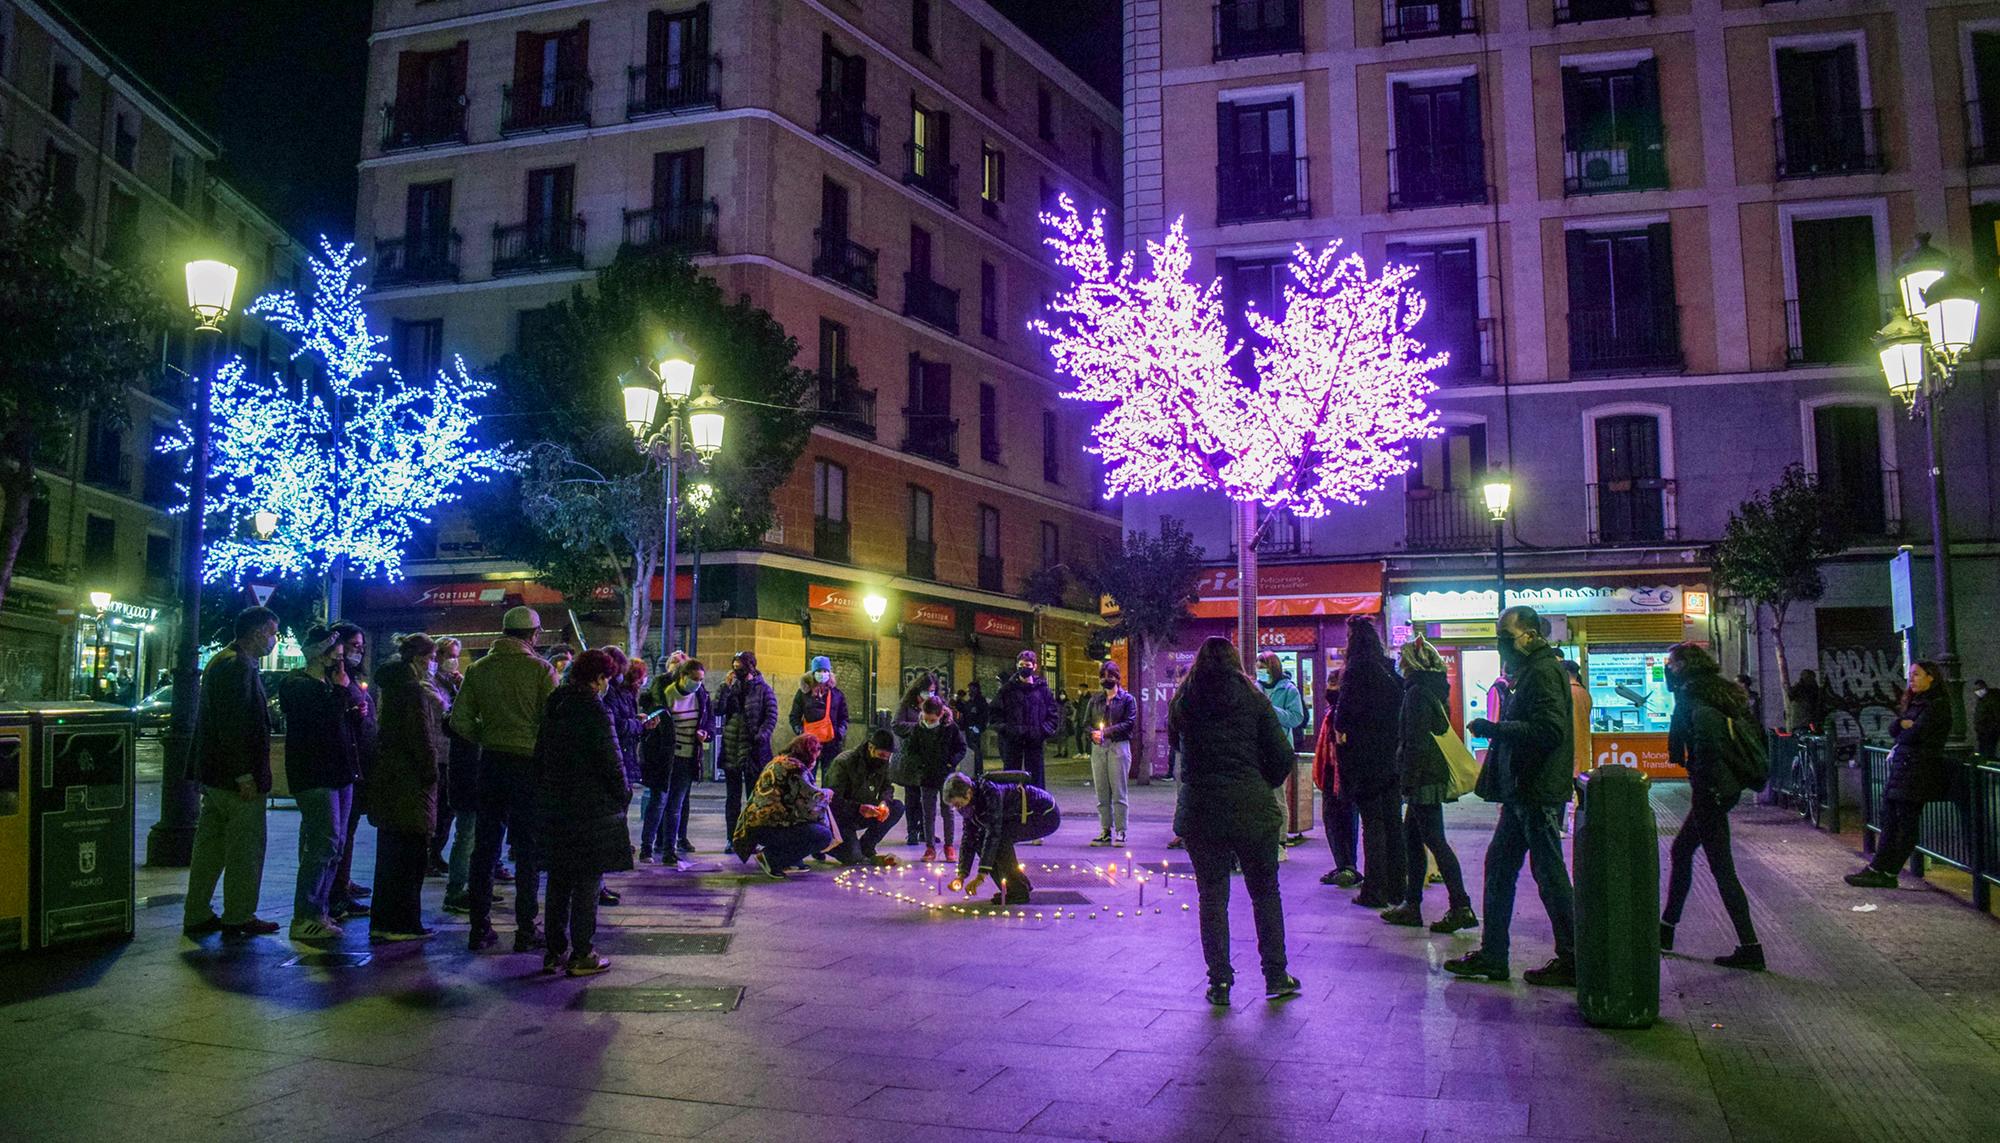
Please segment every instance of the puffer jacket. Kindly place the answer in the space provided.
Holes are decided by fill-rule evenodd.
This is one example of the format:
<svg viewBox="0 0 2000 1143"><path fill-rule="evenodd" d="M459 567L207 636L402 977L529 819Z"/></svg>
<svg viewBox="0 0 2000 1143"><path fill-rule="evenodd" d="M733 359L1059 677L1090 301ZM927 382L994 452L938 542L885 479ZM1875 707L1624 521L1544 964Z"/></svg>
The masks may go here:
<svg viewBox="0 0 2000 1143"><path fill-rule="evenodd" d="M849 723L849 712L845 696L837 684L829 683L821 690L808 675L801 682L800 689L794 693L789 712L789 720L794 736L805 733L804 727L809 723L831 718L833 737L826 745L839 750L844 743Z"/></svg>
<svg viewBox="0 0 2000 1143"><path fill-rule="evenodd" d="M724 769L734 771L762 765L772 756L772 738L778 724L777 702L773 690L760 672L753 672L740 681L732 674L719 687L716 716L721 726L721 762Z"/></svg>
<svg viewBox="0 0 2000 1143"><path fill-rule="evenodd" d="M1061 730L1063 715L1059 702L1040 672L1025 677L1017 671L1001 688L998 698L999 724L1002 734L1023 742L1043 742L1055 737Z"/></svg>
<svg viewBox="0 0 2000 1143"><path fill-rule="evenodd" d="M1444 671L1415 671L1405 678L1403 700L1399 720L1399 741L1396 762L1400 785L1405 796L1429 805L1444 799L1436 788L1448 786L1450 779L1449 766L1435 736L1451 730L1446 706L1449 694L1448 678Z"/></svg>
<svg viewBox="0 0 2000 1143"><path fill-rule="evenodd" d="M1339 787L1344 796L1361 801L1387 793L1397 787L1398 724L1403 697L1402 687L1386 655L1351 659L1343 670L1338 705L1333 716L1338 740Z"/></svg>
<svg viewBox="0 0 2000 1143"><path fill-rule="evenodd" d="M911 728L895 761L893 773L898 783L927 789L940 789L947 775L955 770L969 748L962 729L955 720L948 717L935 727L926 729L920 721Z"/></svg>
<svg viewBox="0 0 2000 1143"><path fill-rule="evenodd" d="M626 814L629 796L610 713L591 687L568 682L556 688L543 707L534 755L536 779L536 851L539 865L551 872L574 876L586 876L633 869L632 850Z"/></svg>
<svg viewBox="0 0 2000 1143"><path fill-rule="evenodd" d="M636 688L629 687L620 679L611 682L603 697L603 702L612 719L622 768L628 784L636 784L640 779L640 741L645 728L640 706L640 696Z"/></svg>
<svg viewBox="0 0 2000 1143"><path fill-rule="evenodd" d="M1184 837L1211 839L1276 839L1284 818L1272 793L1293 771L1296 754L1269 700L1248 677L1231 674L1210 690L1197 692L1184 683L1169 705L1169 749L1181 752L1181 775L1174 820L1174 832Z"/></svg>
<svg viewBox="0 0 2000 1143"><path fill-rule="evenodd" d="M380 665L373 675L380 698L377 759L369 780L367 807L369 819L377 828L389 832L430 834L436 821L440 772L447 759L449 747L444 730L446 714L443 697L427 678L420 678L408 664L396 658Z"/></svg>
<svg viewBox="0 0 2000 1143"><path fill-rule="evenodd" d="M1949 797L1951 784L1943 749L1952 732L1953 720L1950 703L1944 696L1941 683L1937 683L1928 691L1913 697L1895 723L1895 743L1889 758L1889 772L1883 790L1885 800L1924 803Z"/></svg>

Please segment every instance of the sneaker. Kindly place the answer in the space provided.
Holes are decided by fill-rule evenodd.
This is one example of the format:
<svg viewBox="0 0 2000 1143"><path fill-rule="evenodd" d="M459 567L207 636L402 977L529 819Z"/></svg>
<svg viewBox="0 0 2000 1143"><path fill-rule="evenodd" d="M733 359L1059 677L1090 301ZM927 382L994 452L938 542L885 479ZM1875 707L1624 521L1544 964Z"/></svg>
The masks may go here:
<svg viewBox="0 0 2000 1143"><path fill-rule="evenodd" d="M638 863L643 864L659 864L659 857L650 853L641 853L637 859Z"/></svg>
<svg viewBox="0 0 2000 1143"><path fill-rule="evenodd" d="M344 934L344 930L337 924L328 919L295 920L289 925L288 938L295 941L313 941L337 939Z"/></svg>
<svg viewBox="0 0 2000 1143"><path fill-rule="evenodd" d="M609 970L612 961L595 952L579 953L569 959L566 972L569 977L583 977L601 974Z"/></svg>
<svg viewBox="0 0 2000 1143"><path fill-rule="evenodd" d="M1722 967L1742 969L1750 971L1764 971L1767 966L1761 944L1739 945L1731 954L1714 958L1714 963Z"/></svg>
<svg viewBox="0 0 2000 1143"><path fill-rule="evenodd" d="M1408 927L1418 927L1422 926L1420 906L1407 902L1382 911L1380 915L1384 922L1393 926Z"/></svg>
<svg viewBox="0 0 2000 1143"><path fill-rule="evenodd" d="M253 917L239 924L223 924L219 927L225 935L247 937L271 935L277 933L280 927L275 922Z"/></svg>
<svg viewBox="0 0 2000 1143"><path fill-rule="evenodd" d="M1883 872L1871 866L1845 877L1845 882L1851 886L1863 888L1899 888L1899 881L1896 875Z"/></svg>
<svg viewBox="0 0 2000 1143"><path fill-rule="evenodd" d="M563 953L551 950L546 952L543 959L542 971L544 975L556 975L563 971L566 959Z"/></svg>
<svg viewBox="0 0 2000 1143"><path fill-rule="evenodd" d="M330 912L332 916L337 920L370 916L372 910L368 904L356 901L349 901L334 907Z"/></svg>
<svg viewBox="0 0 2000 1143"><path fill-rule="evenodd" d="M1547 987L1575 987L1576 983L1575 967L1573 961L1555 958L1539 968L1527 970L1523 974L1523 980L1532 985Z"/></svg>
<svg viewBox="0 0 2000 1143"><path fill-rule="evenodd" d="M1295 976L1287 975L1277 980L1267 982L1265 996L1266 1000L1278 1000L1291 998L1300 994L1302 987L1301 983Z"/></svg>
<svg viewBox="0 0 2000 1143"><path fill-rule="evenodd" d="M1116 835L1114 844L1118 847L1123 847L1127 845L1127 837L1124 831L1119 831Z"/></svg>
<svg viewBox="0 0 2000 1143"><path fill-rule="evenodd" d="M211 914L207 919L192 925L184 925L183 930L184 936L196 938L220 932L223 926L219 916Z"/></svg>
<svg viewBox="0 0 2000 1143"><path fill-rule="evenodd" d="M1230 1003L1230 995L1231 985L1224 983L1209 984L1205 993L1208 1004L1220 1007L1228 1007Z"/></svg>
<svg viewBox="0 0 2000 1143"><path fill-rule="evenodd" d="M1661 921L1659 929L1659 947L1661 952L1672 952L1674 945L1676 924Z"/></svg>
<svg viewBox="0 0 2000 1143"><path fill-rule="evenodd" d="M1350 903L1359 906L1380 910L1392 907L1393 903L1364 890L1350 899Z"/></svg>
<svg viewBox="0 0 2000 1143"><path fill-rule="evenodd" d="M1506 965L1490 961L1482 951L1475 951L1464 956L1448 960L1441 966L1448 972L1456 976L1471 979L1483 979L1496 982L1503 982L1509 979L1510 973Z"/></svg>
<svg viewBox="0 0 2000 1143"><path fill-rule="evenodd" d="M518 953L526 953L546 946L546 938L539 928L531 927L516 931L513 944L513 952Z"/></svg>
<svg viewBox="0 0 2000 1143"><path fill-rule="evenodd" d="M493 947L498 944L499 938L498 933L490 927L471 930L468 939L468 951L477 952Z"/></svg>
<svg viewBox="0 0 2000 1143"><path fill-rule="evenodd" d="M1478 921L1470 906L1457 906L1449 909L1443 917L1429 926L1429 930L1434 933L1447 934L1477 927Z"/></svg>
<svg viewBox="0 0 2000 1143"><path fill-rule="evenodd" d="M1044 840L1039 838L1025 842L1026 845L1039 847L1044 845Z"/></svg>
<svg viewBox="0 0 2000 1143"><path fill-rule="evenodd" d="M468 897L462 895L454 897L448 897L443 901L442 908L444 912L455 915L468 915L471 911L471 903Z"/></svg>
<svg viewBox="0 0 2000 1143"><path fill-rule="evenodd" d="M437 935L436 929L426 927L413 931L371 931L369 936L370 942L396 943L428 940Z"/></svg>
<svg viewBox="0 0 2000 1143"><path fill-rule="evenodd" d="M1354 870L1344 867L1333 870L1322 876L1320 883L1342 888L1351 888L1359 884L1361 879L1358 873Z"/></svg>
<svg viewBox="0 0 2000 1143"><path fill-rule="evenodd" d="M931 863L937 861L937 849L935 845L927 845L920 859L920 863Z"/></svg>
<svg viewBox="0 0 2000 1143"><path fill-rule="evenodd" d="M1093 838L1088 844L1092 847L1108 847L1113 845L1113 839L1112 835L1109 831L1105 831Z"/></svg>
<svg viewBox="0 0 2000 1143"><path fill-rule="evenodd" d="M503 866L497 866L494 873L494 881L501 883L513 883L516 879L514 873L510 870Z"/></svg>
<svg viewBox="0 0 2000 1143"><path fill-rule="evenodd" d="M957 846L950 844L946 844L943 849L943 860L948 863L957 861Z"/></svg>
<svg viewBox="0 0 2000 1143"><path fill-rule="evenodd" d="M787 874L773 866L766 852L759 850L755 856L756 863L765 876L772 879L785 879Z"/></svg>
<svg viewBox="0 0 2000 1143"><path fill-rule="evenodd" d="M684 837L677 840L677 850L683 853L691 853L698 852L697 847L689 840Z"/></svg>
<svg viewBox="0 0 2000 1143"><path fill-rule="evenodd" d="M670 865L674 871L683 873L692 871L695 867L693 863L682 859L677 859Z"/></svg>
<svg viewBox="0 0 2000 1143"><path fill-rule="evenodd" d="M351 900L359 900L368 898L372 896L372 888L356 882L350 881L346 887L346 896Z"/></svg>
<svg viewBox="0 0 2000 1143"><path fill-rule="evenodd" d="M598 905L608 907L620 905L622 898L620 894L608 888L601 888L598 897Z"/></svg>

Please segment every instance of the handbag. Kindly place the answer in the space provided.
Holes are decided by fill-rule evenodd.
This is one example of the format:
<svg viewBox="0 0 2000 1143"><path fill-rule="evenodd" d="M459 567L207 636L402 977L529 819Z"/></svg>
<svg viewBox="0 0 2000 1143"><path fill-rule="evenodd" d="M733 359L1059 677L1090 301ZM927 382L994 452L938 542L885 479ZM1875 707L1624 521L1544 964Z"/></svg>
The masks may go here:
<svg viewBox="0 0 2000 1143"><path fill-rule="evenodd" d="M1431 734L1445 760L1450 776L1447 792L1448 799L1456 799L1471 794L1476 786L1480 771L1480 764L1467 745L1451 728L1447 718L1445 730Z"/></svg>

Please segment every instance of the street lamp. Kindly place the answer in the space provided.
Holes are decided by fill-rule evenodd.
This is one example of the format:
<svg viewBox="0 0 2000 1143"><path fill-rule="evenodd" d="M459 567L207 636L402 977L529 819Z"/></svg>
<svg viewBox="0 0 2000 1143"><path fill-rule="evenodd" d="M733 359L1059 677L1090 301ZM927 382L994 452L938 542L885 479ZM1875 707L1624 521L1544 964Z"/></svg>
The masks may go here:
<svg viewBox="0 0 2000 1143"><path fill-rule="evenodd" d="M887 600L878 593L870 592L863 597L863 608L871 623L879 623L885 614L887 606Z"/></svg>
<svg viewBox="0 0 2000 1143"><path fill-rule="evenodd" d="M258 539L268 541L275 533L278 521L277 513L267 508L255 511L251 517L252 530Z"/></svg>
<svg viewBox="0 0 2000 1143"><path fill-rule="evenodd" d="M1506 473L1497 470L1490 473L1482 488L1484 501L1494 526L1494 547L1497 587L1497 614L1506 611L1505 524L1511 501L1511 482Z"/></svg>
<svg viewBox="0 0 2000 1143"><path fill-rule="evenodd" d="M678 334L668 334L659 346L643 362L653 380L627 375L621 388L625 422L641 452L661 463L664 497L662 656L670 651L675 636L677 603L674 579L676 573L683 424L684 419L698 463L707 463L721 447L724 427L721 401L706 390L690 401L694 389L695 355Z"/></svg>
<svg viewBox="0 0 2000 1143"><path fill-rule="evenodd" d="M204 337L200 364L194 377L192 463L181 553L180 618L173 670L173 701L169 724L163 739L163 773L160 817L147 836L147 865L184 866L189 863L199 806L198 788L192 777L193 729L200 677L197 665L209 453L211 449L211 382L218 354L219 336ZM222 323L231 314L239 271L231 264L215 259L198 259L185 264L187 302L198 332L220 335Z"/></svg>

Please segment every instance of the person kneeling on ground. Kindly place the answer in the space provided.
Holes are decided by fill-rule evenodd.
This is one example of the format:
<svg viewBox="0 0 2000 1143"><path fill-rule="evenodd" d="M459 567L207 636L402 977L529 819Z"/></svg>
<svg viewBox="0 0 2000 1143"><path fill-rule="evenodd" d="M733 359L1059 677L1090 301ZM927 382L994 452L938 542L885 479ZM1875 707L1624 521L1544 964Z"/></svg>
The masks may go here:
<svg viewBox="0 0 2000 1143"><path fill-rule="evenodd" d="M898 864L895 857L876 853L881 840L904 816L906 805L891 796L890 762L895 749L894 735L886 729L876 729L865 743L835 757L824 772L825 789L831 796L831 811L843 837L829 852L832 857L845 865L870 864L889 866Z"/></svg>
<svg viewBox="0 0 2000 1143"><path fill-rule="evenodd" d="M962 816L965 834L952 890L975 894L986 877L995 877L1005 888L990 900L995 905L1028 904L1033 885L1015 849L1020 842L1043 839L1060 827L1061 815L1055 800L1046 790L1031 784L1023 771L1002 771L975 779L956 772L946 777L942 791L946 804Z"/></svg>
<svg viewBox="0 0 2000 1143"><path fill-rule="evenodd" d="M828 823L828 805L833 795L812 783L810 773L820 749L819 739L809 734L800 734L786 748L785 753L771 760L759 775L748 802L738 820L731 846L740 860L748 861L754 853L761 871L775 879L783 879L786 870L800 866L807 856L825 851L832 841L833 832Z"/></svg>

